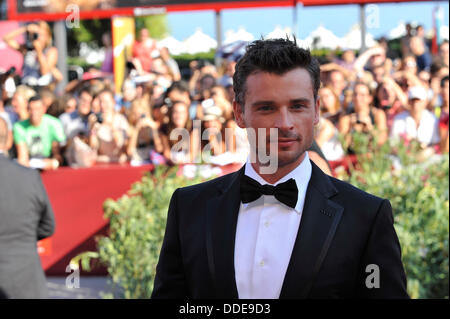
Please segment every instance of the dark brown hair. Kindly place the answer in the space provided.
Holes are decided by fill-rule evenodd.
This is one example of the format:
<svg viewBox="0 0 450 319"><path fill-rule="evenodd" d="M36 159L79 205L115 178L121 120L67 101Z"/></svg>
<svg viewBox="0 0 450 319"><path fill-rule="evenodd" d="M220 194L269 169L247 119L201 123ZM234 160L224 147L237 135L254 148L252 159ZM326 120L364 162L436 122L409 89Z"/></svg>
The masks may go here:
<svg viewBox="0 0 450 319"><path fill-rule="evenodd" d="M320 83L320 66L317 60L311 54L309 50L303 49L297 46L296 39L292 41L288 39L283 39L258 40L254 41L247 46L245 55L237 63L235 72L233 76L233 83L236 101L243 108L245 100L246 87L245 84L248 76L258 71L262 71L281 75L296 68L303 68L307 70L311 78L314 98L316 101Z"/></svg>

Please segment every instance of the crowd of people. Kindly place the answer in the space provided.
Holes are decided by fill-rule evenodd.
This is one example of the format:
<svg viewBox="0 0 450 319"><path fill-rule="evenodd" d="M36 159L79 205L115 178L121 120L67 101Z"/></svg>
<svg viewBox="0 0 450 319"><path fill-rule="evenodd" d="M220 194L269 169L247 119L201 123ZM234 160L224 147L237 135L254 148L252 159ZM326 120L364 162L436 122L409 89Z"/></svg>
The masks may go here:
<svg viewBox="0 0 450 319"><path fill-rule="evenodd" d="M127 65L127 71L121 90L116 90L104 67L87 69L83 80L75 80L68 85L63 96L57 96L53 89L62 76L56 67L58 53L51 43L51 33L46 22L30 25L4 37L4 41L11 47L24 53L24 64L20 80L11 90L10 80L15 74L3 73L1 83L0 116L7 124L9 130L7 143L8 155L23 165L45 170L56 169L61 166L87 167L103 163L160 164L204 162L219 163L245 162L249 149L246 131L235 124L233 113L233 72L240 55L233 55L218 67L205 60L192 61L183 74L167 48L161 48L145 29L140 30ZM321 117L316 132L315 141L326 161L340 161L346 156L355 152L353 140L355 131L370 135L379 146L391 139L416 140L429 154L446 153L449 149L449 41L440 42L437 54L432 54L430 45L424 36L423 27L411 28L401 40L401 49L398 53L390 48L383 38L373 47L358 55L354 50L344 49L341 54L329 56L321 65L322 86L319 91ZM14 38L19 32L38 33L37 39L31 39L31 45L17 43ZM112 63L108 57L106 63Z"/></svg>

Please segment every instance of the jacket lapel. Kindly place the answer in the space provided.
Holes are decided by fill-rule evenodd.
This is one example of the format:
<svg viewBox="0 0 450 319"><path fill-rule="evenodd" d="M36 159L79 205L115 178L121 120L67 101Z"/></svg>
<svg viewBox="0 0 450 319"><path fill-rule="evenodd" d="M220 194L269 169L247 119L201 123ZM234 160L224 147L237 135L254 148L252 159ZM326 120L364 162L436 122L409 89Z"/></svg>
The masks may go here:
<svg viewBox="0 0 450 319"><path fill-rule="evenodd" d="M244 174L245 164L240 170L232 174L230 178L222 181L228 181L227 185L218 185L217 193L205 202L206 216L207 216L206 245L209 269L213 279L214 288L216 293L215 298L230 298L234 299L238 298L238 293L235 279L234 262L234 252L236 228L238 215L240 204L240 177Z"/></svg>
<svg viewBox="0 0 450 319"><path fill-rule="evenodd" d="M320 269L343 213L343 207L328 199L337 192L326 175L312 162L312 173L305 199L305 203L299 229L281 291L280 298L306 298ZM229 298L234 299L239 298L235 279L234 260L234 255L236 228L240 204L240 178L244 173L245 165L240 170L232 174L226 185L218 185L217 193L205 202L206 216L206 245L209 270L212 276L215 292L214 298Z"/></svg>
<svg viewBox="0 0 450 319"><path fill-rule="evenodd" d="M341 218L343 211L343 207L328 199L337 192L327 176L312 162L312 173L306 194L304 206L300 225L280 295L280 298L306 298L312 286L327 252Z"/></svg>

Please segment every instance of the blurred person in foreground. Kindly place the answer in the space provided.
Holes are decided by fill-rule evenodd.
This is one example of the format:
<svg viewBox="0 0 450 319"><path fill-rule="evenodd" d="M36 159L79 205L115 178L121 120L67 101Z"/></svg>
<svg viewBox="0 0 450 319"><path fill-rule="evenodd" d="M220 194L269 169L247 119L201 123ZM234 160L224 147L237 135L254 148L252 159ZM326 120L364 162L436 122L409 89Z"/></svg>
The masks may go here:
<svg viewBox="0 0 450 319"><path fill-rule="evenodd" d="M319 121L319 101L317 97L320 84L320 69L317 60L293 41L285 39L256 40L248 46L245 54L238 62L233 80L236 97L233 106L237 124L248 131L256 130L256 141L261 138L265 147L252 144L252 156L272 145L278 149L274 173L262 172L261 159L249 160L238 171L200 184L177 189L172 196L168 211L167 225L154 281L153 298L249 298L268 299L287 298L408 298L406 291L406 278L401 259L400 245L394 228L392 210L389 201L366 193L344 182L326 175L309 159L306 151L313 143L314 127ZM379 271L379 285L374 289L366 267L375 264ZM278 138L271 137L269 127L278 130ZM260 127L266 130L260 137L257 131Z"/></svg>
<svg viewBox="0 0 450 319"><path fill-rule="evenodd" d="M8 298L34 298L48 298L45 276L40 261L37 250L37 241L52 236L55 227L54 214L45 189L42 183L39 172L24 167L5 157L7 136L6 122L0 116L0 220L0 291Z"/></svg>
<svg viewBox="0 0 450 319"><path fill-rule="evenodd" d="M61 146L64 146L66 142L66 137L59 119L45 113L45 107L40 95L35 95L29 99L28 104L29 119L15 123L13 129L14 142L17 149L18 162L25 166L43 170L54 170L64 163L61 153Z"/></svg>

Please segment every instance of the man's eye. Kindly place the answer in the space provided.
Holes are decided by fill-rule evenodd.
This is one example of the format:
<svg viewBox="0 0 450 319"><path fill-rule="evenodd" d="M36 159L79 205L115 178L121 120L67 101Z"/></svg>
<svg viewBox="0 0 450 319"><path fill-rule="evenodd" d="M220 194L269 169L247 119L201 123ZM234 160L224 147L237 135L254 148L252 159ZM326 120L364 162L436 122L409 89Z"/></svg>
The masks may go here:
<svg viewBox="0 0 450 319"><path fill-rule="evenodd" d="M263 111L267 111L272 109L272 106L260 106L258 109L258 110Z"/></svg>
<svg viewBox="0 0 450 319"><path fill-rule="evenodd" d="M302 104L295 104L291 106L293 107L291 108L298 109L305 108L306 106Z"/></svg>

